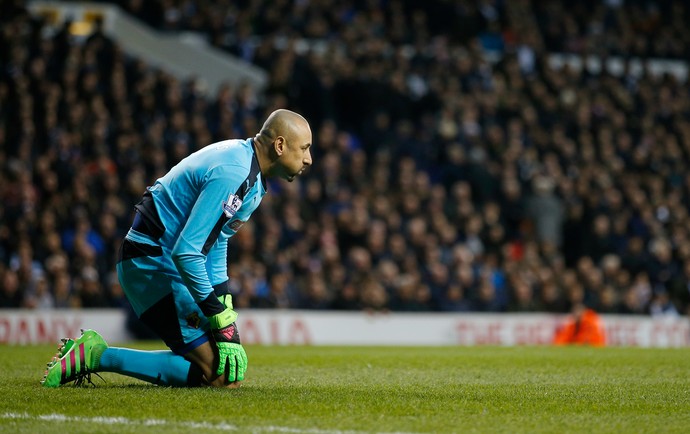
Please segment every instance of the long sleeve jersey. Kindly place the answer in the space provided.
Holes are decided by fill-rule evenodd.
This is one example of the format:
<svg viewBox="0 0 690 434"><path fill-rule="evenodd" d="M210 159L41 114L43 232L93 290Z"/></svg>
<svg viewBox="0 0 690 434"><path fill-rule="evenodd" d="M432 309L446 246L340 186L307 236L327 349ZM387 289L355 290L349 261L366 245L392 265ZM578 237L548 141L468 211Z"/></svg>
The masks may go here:
<svg viewBox="0 0 690 434"><path fill-rule="evenodd" d="M209 145L185 158L148 189L152 196L163 232L159 242L164 249L169 251L179 274L197 303L204 301L213 293L213 286L227 281L227 242L248 219L260 203L266 192L266 185L261 173L254 147L253 139L240 140L227 140Z"/></svg>

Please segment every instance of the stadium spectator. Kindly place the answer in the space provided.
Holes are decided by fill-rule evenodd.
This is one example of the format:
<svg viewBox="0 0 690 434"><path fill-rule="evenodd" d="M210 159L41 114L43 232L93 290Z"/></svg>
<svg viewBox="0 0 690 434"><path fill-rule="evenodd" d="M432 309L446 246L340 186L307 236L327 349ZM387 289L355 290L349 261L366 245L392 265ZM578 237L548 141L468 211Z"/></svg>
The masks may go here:
<svg viewBox="0 0 690 434"><path fill-rule="evenodd" d="M21 306L24 295L22 290L21 290L17 273L10 269L4 268L1 273L2 281L2 292L0 292L0 305L4 308L17 308Z"/></svg>

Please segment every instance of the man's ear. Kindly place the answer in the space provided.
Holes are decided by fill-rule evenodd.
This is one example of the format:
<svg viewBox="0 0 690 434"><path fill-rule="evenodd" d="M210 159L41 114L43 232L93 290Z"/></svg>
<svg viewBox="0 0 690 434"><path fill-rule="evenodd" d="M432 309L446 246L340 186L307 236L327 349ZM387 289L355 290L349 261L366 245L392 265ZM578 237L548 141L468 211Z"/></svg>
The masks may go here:
<svg viewBox="0 0 690 434"><path fill-rule="evenodd" d="M280 157L283 153L285 149L286 143L286 142L283 136L278 136L274 141L273 143L276 154Z"/></svg>

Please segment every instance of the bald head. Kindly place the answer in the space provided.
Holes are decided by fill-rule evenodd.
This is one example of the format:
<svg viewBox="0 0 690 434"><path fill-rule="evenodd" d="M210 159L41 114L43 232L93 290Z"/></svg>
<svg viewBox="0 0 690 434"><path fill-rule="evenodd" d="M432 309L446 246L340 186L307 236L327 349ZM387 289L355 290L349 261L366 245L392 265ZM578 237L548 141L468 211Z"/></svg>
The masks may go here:
<svg viewBox="0 0 690 434"><path fill-rule="evenodd" d="M290 181L303 172L311 163L311 154L309 150L312 139L311 129L306 119L298 113L284 109L279 109L270 114L255 138L257 154L262 171L266 176L278 176Z"/></svg>
<svg viewBox="0 0 690 434"><path fill-rule="evenodd" d="M280 109L271 113L264 123L257 137L258 140L263 143L272 143L277 137L281 136L289 141L298 140L306 136L311 136L311 131L308 122L304 117L297 113L286 109Z"/></svg>

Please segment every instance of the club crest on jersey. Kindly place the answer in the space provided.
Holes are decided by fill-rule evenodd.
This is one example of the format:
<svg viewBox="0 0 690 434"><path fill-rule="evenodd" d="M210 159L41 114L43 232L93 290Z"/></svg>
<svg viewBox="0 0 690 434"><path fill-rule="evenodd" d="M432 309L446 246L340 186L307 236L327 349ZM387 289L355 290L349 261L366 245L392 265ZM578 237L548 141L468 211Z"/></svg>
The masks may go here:
<svg viewBox="0 0 690 434"><path fill-rule="evenodd" d="M201 321L197 312L193 312L192 314L186 316L186 321L189 326L198 329L200 325Z"/></svg>
<svg viewBox="0 0 690 434"><path fill-rule="evenodd" d="M227 201L223 202L222 207L225 214L227 218L232 218L236 213L242 205L242 201L237 195L231 194Z"/></svg>

